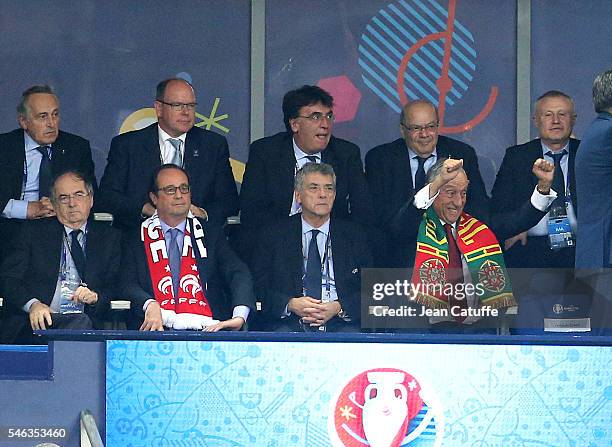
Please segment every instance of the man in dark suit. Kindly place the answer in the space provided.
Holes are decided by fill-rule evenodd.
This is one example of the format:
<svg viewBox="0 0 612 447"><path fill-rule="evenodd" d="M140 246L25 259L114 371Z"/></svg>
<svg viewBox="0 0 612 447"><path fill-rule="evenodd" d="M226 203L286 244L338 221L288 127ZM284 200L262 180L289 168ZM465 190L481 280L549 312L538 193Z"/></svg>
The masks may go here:
<svg viewBox="0 0 612 447"><path fill-rule="evenodd" d="M610 335L612 328L612 301L609 294L612 289L612 204L611 198L612 194L612 70L608 70L597 75L593 83L593 102L597 116L585 133L576 160L576 189L578 194L586 196L588 200L580 200L578 207L578 223L579 231L576 249L576 267L580 276L586 276L586 281L593 290L593 301L591 315L595 334Z"/></svg>
<svg viewBox="0 0 612 447"><path fill-rule="evenodd" d="M552 249L549 239L549 219L566 215L575 235L576 223L575 213L577 201L574 167L579 140L570 137L576 118L573 100L567 95L559 91L548 91L537 99L533 119L540 137L524 144L508 148L501 165L492 191L491 210L491 226L500 240L505 240L505 257L508 267L543 268L572 268L574 264L575 245Z"/></svg>
<svg viewBox="0 0 612 447"><path fill-rule="evenodd" d="M120 233L108 226L89 219L93 201L93 185L81 172L69 171L56 178L51 190L51 199L57 218L50 218L26 223L21 234L14 238L9 254L2 265L0 276L5 299L4 303L11 316L2 329L3 341L29 342L33 340L31 329L91 329L93 321L107 310L116 283L121 249Z"/></svg>
<svg viewBox="0 0 612 447"><path fill-rule="evenodd" d="M252 280L248 269L231 250L220 227L207 225L203 220L195 218L191 212L191 185L186 171L173 164L165 164L154 169L149 195L157 211L141 224L139 235L135 234L126 244L122 272L122 294L132 301L132 309L145 318L140 330L187 329L203 329L207 331L226 329L238 330L244 325L254 304Z"/></svg>
<svg viewBox="0 0 612 447"><path fill-rule="evenodd" d="M115 224L125 229L137 226L143 219L152 215L155 210L148 197L148 182L155 168L165 163L172 163L183 168L190 174L192 181L192 213L214 225L223 225L227 216L237 213L237 191L229 161L229 153L226 138L215 133L194 126L196 101L194 89L186 80L174 78L161 81L157 87L155 106L158 122L140 130L126 133L113 138L105 171L100 183L99 199L96 203L96 209L114 214Z"/></svg>
<svg viewBox="0 0 612 447"><path fill-rule="evenodd" d="M366 154L365 163L366 176L376 209L379 224L388 236L390 245L386 263L390 266L413 266L417 233L423 213L415 204L420 192L424 199L428 199L428 189L424 190L427 173L437 160L448 158L463 160L463 168L470 179L467 194L466 212L481 220L486 221L488 216L488 196L479 170L477 157L474 149L465 143L446 137L437 135L439 123L437 110L433 104L422 99L408 103L403 109L400 118L400 130L402 137L392 142L375 147Z"/></svg>
<svg viewBox="0 0 612 447"><path fill-rule="evenodd" d="M256 238L257 229L299 212L299 206L294 199L293 185L296 172L307 162L326 163L332 166L337 176L337 196L332 213L334 217L348 218L362 224L367 224L372 217L372 206L366 183L359 149L355 144L332 136L334 120L333 109L333 98L320 87L307 85L285 94L282 107L287 131L255 141L251 144L240 195L242 241L247 245ZM252 243L244 250L246 259L253 248Z"/></svg>
<svg viewBox="0 0 612 447"><path fill-rule="evenodd" d="M258 296L262 302L264 329L280 331L360 331L360 269L372 265L366 234L359 226L337 217L330 217L335 197L336 178L332 166L325 164L306 163L298 172L295 181L295 199L301 206L301 213L267 226L261 237L255 255L253 272Z"/></svg>
<svg viewBox="0 0 612 447"><path fill-rule="evenodd" d="M598 75L593 84L593 100L597 116L586 132L580 147L580 151L576 159L576 186L578 194L585 194L589 199L578 203L578 221L580 232L578 240L576 258L576 267L586 269L608 268L612 266L612 113L612 69Z"/></svg>
<svg viewBox="0 0 612 447"><path fill-rule="evenodd" d="M5 240L19 231L19 224L25 221L53 216L54 211L49 198L49 191L53 177L68 169L74 169L84 173L87 178L91 178L95 187L94 166L89 142L81 137L59 130L60 118L59 99L48 85L35 85L24 91L17 109L20 128L4 134L0 134L0 178L0 208L2 212L0 219L0 238ZM0 260L3 254L2 246L0 246Z"/></svg>

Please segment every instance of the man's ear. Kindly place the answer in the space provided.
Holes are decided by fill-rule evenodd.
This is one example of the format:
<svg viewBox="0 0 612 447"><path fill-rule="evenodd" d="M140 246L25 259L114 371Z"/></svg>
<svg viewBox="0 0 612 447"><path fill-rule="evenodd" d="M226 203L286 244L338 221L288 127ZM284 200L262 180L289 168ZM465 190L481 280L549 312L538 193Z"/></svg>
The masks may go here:
<svg viewBox="0 0 612 447"><path fill-rule="evenodd" d="M18 118L18 122L21 129L26 130L27 130L27 121L25 116L21 114L19 114L17 120Z"/></svg>
<svg viewBox="0 0 612 447"><path fill-rule="evenodd" d="M296 202L301 205L301 195L300 191L294 191L294 194Z"/></svg>
<svg viewBox="0 0 612 447"><path fill-rule="evenodd" d="M157 197L153 192L149 192L149 198L151 202L152 202L155 207L157 207Z"/></svg>

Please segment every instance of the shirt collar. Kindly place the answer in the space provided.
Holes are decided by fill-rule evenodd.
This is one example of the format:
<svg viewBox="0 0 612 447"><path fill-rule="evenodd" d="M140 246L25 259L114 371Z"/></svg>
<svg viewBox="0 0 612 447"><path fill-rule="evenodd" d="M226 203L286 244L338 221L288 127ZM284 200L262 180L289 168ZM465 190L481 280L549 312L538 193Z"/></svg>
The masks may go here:
<svg viewBox="0 0 612 447"><path fill-rule="evenodd" d="M167 225L164 221L160 219L160 222L164 236L170 228L176 228L180 230L183 234L185 233L186 223L186 219L174 227Z"/></svg>
<svg viewBox="0 0 612 447"><path fill-rule="evenodd" d="M543 154L546 155L549 151L553 153L553 154L557 153L561 153L564 149L568 154L569 152L569 138L565 146L564 147L557 151L554 150L550 148L541 140L540 139Z"/></svg>
<svg viewBox="0 0 612 447"><path fill-rule="evenodd" d="M30 135L24 130L24 134L25 150L26 152L36 150L36 148L42 146L35 141L34 141ZM50 145L44 145L47 146L52 146Z"/></svg>
<svg viewBox="0 0 612 447"><path fill-rule="evenodd" d="M407 147L411 161L414 157L418 157L419 155L413 150L409 147L407 145ZM433 156L435 160L436 158L437 160L437 148L434 147L434 149L430 156Z"/></svg>
<svg viewBox="0 0 612 447"><path fill-rule="evenodd" d="M161 128L158 123L158 135L160 140L165 142L166 141L171 138L174 139L178 139L182 141L184 146L185 141L186 137L186 133L181 134L177 137L173 137L171 136Z"/></svg>
<svg viewBox="0 0 612 447"><path fill-rule="evenodd" d="M68 227L65 225L63 225L65 233L68 235L75 229ZM87 222L85 222L79 229L81 230L83 234L86 234Z"/></svg>
<svg viewBox="0 0 612 447"><path fill-rule="evenodd" d="M321 152L310 154L306 153L300 149L296 142L294 138L292 138L294 153L296 161L304 158L310 156L314 156L318 158L319 159L321 159Z"/></svg>
<svg viewBox="0 0 612 447"><path fill-rule="evenodd" d="M322 225L318 228L313 227L309 223L304 220L303 216L301 217L302 225L302 233L305 234L310 231L314 229L317 229L327 237L329 234L329 230L330 221L329 217L328 220Z"/></svg>

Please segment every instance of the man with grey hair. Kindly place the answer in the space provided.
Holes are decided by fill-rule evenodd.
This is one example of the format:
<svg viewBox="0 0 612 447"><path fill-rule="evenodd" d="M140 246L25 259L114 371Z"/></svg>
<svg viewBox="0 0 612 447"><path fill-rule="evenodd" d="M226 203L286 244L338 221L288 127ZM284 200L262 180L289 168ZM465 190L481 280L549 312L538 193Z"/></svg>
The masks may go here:
<svg viewBox="0 0 612 447"><path fill-rule="evenodd" d="M494 234L486 225L464 211L467 198L469 181L461 160L437 160L428 173L428 200L417 205L426 210L419 227L417 238L415 263L411 282L417 291L415 301L429 310L420 313L426 315L434 326L431 330L444 332L458 330L463 333L466 325L473 325L485 317L499 317L500 309L515 305L501 249ZM487 330L493 332L490 326Z"/></svg>
<svg viewBox="0 0 612 447"><path fill-rule="evenodd" d="M59 175L51 185L51 201L56 217L27 222L18 236L12 238L9 252L0 269L0 280L9 317L2 325L0 336L1 342L33 343L32 330L57 329L91 329L97 318L107 310L110 298L113 294L119 268L121 245L120 233L110 226L89 219L93 201L94 188L92 182L82 173L70 170Z"/></svg>
<svg viewBox="0 0 612 447"><path fill-rule="evenodd" d="M17 107L17 118L20 128L4 134L0 134L0 173L2 177L0 184L0 239L5 240L18 232L19 222L53 216L54 210L49 198L49 194L52 178L59 173L69 169L79 170L95 182L94 166L89 142L81 137L60 130L60 103L52 88L47 85L34 85L23 92L21 99ZM0 260L3 253L0 245Z"/></svg>
<svg viewBox="0 0 612 447"><path fill-rule="evenodd" d="M578 207L578 226L579 230L576 249L576 266L578 277L584 280L592 290L591 321L593 334L609 334L612 329L612 300L610 296L612 284L612 211L612 70L608 70L597 75L593 83L593 102L597 116L585 132L576 161L576 171L577 193L589 197L589 200L580 200Z"/></svg>
<svg viewBox="0 0 612 447"><path fill-rule="evenodd" d="M576 213L577 201L575 167L575 161L580 141L571 136L576 117L573 99L565 93L557 90L550 90L541 95L535 102L533 121L538 131L538 137L526 143L508 148L500 167L492 190L491 209L491 225L498 237L505 241L505 259L510 267L533 268L573 268L575 255ZM560 233L555 230L563 228Z"/></svg>
<svg viewBox="0 0 612 447"><path fill-rule="evenodd" d="M296 174L294 190L295 199L301 207L301 213L288 217L263 229L253 261L253 274L256 285L256 292L262 303L262 328L266 330L283 331L360 331L360 268L371 266L372 262L366 234L357 224L335 217L330 217L336 194L336 177L332 166L325 163L306 163Z"/></svg>
<svg viewBox="0 0 612 447"><path fill-rule="evenodd" d="M579 202L578 209L578 224L580 231L577 243L576 262L576 267L589 269L606 268L612 266L612 113L612 69L598 75L595 79L593 85L593 102L597 116L585 133L576 158L576 172L577 194L583 194L590 199Z"/></svg>
<svg viewBox="0 0 612 447"><path fill-rule="evenodd" d="M463 161L463 166L470 179L467 210L476 217L486 220L488 216L489 199L479 170L477 153L472 147L462 142L439 134L439 121L437 108L431 102L424 100L415 100L406 104L402 110L399 126L401 137L391 142L375 147L365 155L365 170L377 217L377 223L389 239L389 247L386 265L403 267L412 266L416 233L422 213L414 204L415 199L423 189L426 183L426 175L436 161L450 158Z"/></svg>

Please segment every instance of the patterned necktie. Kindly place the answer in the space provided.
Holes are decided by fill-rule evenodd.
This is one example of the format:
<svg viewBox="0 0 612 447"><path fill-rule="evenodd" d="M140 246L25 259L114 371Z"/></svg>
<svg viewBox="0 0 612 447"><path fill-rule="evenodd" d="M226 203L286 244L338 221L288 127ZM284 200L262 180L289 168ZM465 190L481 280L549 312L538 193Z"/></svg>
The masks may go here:
<svg viewBox="0 0 612 447"><path fill-rule="evenodd" d="M70 252L74 263L80 278L84 283L85 279L84 277L85 271L85 256L81 245L78 240L78 236L83 232L79 229L74 229L70 234L71 238Z"/></svg>
<svg viewBox="0 0 612 447"><path fill-rule="evenodd" d="M553 202L550 209L557 208L561 208L565 211L565 196L566 198L565 180L563 172L561 168L561 161L563 157L568 153L564 150L558 153L554 153L551 151L549 151L545 154L553 158L554 164L554 175L553 179L552 188L557 194L557 198ZM565 212L561 213L565 215Z"/></svg>
<svg viewBox="0 0 612 447"><path fill-rule="evenodd" d="M446 233L448 248L448 258L447 283L452 284L454 290L458 290L457 284L464 283L464 279L462 265L461 254L453 234L453 229L451 225L447 223L444 226ZM455 299L454 292L449 298L449 303L450 307L457 306L462 309L468 309L467 296L460 300ZM454 316L455 320L462 323L466 317Z"/></svg>
<svg viewBox="0 0 612 447"><path fill-rule="evenodd" d="M178 293L180 277L180 272L181 256L180 251L178 246L177 237L180 231L179 229L175 228L171 228L166 232L170 234L170 239L168 247L168 254L173 286L174 293L174 297L178 299Z"/></svg>
<svg viewBox="0 0 612 447"><path fill-rule="evenodd" d="M176 165L180 167L182 167L182 157L180 149L181 145L181 141L180 139L170 138L168 140L174 148L175 150L174 154L170 162L171 163Z"/></svg>
<svg viewBox="0 0 612 447"><path fill-rule="evenodd" d="M51 153L51 148L48 146L40 146L35 148L41 153L42 157L39 170L39 197L49 197L52 180Z"/></svg>
<svg viewBox="0 0 612 447"><path fill-rule="evenodd" d="M311 230L312 236L308 248L308 253L305 278L304 282L305 294L316 299L321 299L322 287L321 257L319 251L317 241L317 237L320 232L319 230L315 229Z"/></svg>
<svg viewBox="0 0 612 447"><path fill-rule="evenodd" d="M425 186L426 182L426 175L424 167L425 162L432 156L430 155L429 157L423 158L419 156L415 157L418 163L417 170L415 176L415 181L414 185L415 185L414 191L415 193L421 190Z"/></svg>

